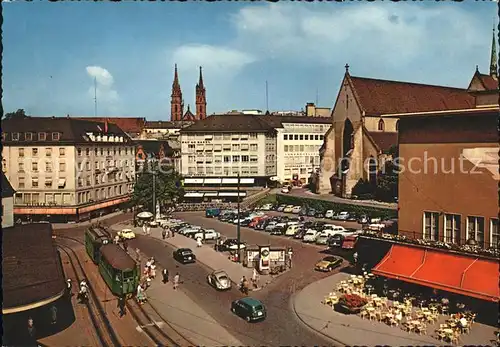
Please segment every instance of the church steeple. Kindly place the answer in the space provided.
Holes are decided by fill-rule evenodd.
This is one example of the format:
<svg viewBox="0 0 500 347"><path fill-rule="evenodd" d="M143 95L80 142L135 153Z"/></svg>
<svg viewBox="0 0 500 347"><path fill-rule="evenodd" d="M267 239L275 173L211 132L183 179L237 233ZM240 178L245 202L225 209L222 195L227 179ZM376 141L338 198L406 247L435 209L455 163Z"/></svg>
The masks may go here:
<svg viewBox="0 0 500 347"><path fill-rule="evenodd" d="M206 118L206 90L204 86L202 72L202 68L200 65L199 81L197 85L196 86L196 119L201 120Z"/></svg>
<svg viewBox="0 0 500 347"><path fill-rule="evenodd" d="M496 48L495 32L495 28L493 28L492 46L491 48L490 67L490 76L496 79L498 79L498 67L497 60L498 60Z"/></svg>
<svg viewBox="0 0 500 347"><path fill-rule="evenodd" d="M174 79L172 84L171 103L171 121L178 121L182 120L184 104L183 105L182 93L179 81L178 75L177 64L175 64Z"/></svg>

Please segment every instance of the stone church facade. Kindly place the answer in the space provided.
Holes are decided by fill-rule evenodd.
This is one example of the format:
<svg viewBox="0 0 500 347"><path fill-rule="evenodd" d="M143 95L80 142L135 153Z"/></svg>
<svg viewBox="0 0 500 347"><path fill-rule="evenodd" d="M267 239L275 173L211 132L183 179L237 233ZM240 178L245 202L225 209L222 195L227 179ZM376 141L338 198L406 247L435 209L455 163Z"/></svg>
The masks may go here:
<svg viewBox="0 0 500 347"><path fill-rule="evenodd" d="M489 105L498 105L498 73L495 41L493 38L490 68L490 75L482 74L477 69L467 89L359 77L350 75L348 64L332 112L332 126L325 135L323 145L320 150L321 163L319 169L312 177L314 191L319 194L332 193L341 197L350 197L352 189L361 178L375 184L376 174L390 157L390 149L397 147L398 133L398 118L407 113L469 109Z"/></svg>
<svg viewBox="0 0 500 347"><path fill-rule="evenodd" d="M180 85L177 67L175 64L174 74L174 78L172 86L171 101L171 121L195 121L205 119L207 115L206 107L207 103L206 98L206 90L204 86L202 70L200 66L199 81L196 87L196 111L195 109L196 114L193 114L190 109L190 105L188 104L186 113L184 110L184 102Z"/></svg>

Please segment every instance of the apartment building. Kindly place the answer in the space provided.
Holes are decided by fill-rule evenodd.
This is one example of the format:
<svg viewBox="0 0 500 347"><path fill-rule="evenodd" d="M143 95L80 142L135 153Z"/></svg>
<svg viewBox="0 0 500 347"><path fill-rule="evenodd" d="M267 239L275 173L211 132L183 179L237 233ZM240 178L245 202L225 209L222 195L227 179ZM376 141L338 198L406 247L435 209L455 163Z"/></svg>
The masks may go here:
<svg viewBox="0 0 500 347"><path fill-rule="evenodd" d="M36 221L48 219L56 221L69 221L82 220L115 209L128 200L132 191L135 174L135 148L131 138L115 124L70 118L22 117L2 121L2 165L4 173L16 192L14 200L14 215L18 218Z"/></svg>

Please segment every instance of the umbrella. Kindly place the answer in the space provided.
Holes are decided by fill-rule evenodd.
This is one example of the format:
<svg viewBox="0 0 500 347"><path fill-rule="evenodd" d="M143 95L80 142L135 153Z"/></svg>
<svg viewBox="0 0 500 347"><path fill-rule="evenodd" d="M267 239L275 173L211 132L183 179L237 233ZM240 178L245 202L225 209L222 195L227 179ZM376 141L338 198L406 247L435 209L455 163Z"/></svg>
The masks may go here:
<svg viewBox="0 0 500 347"><path fill-rule="evenodd" d="M145 219L153 217L153 214L149 212L145 211L140 213L136 216L139 218L143 218Z"/></svg>

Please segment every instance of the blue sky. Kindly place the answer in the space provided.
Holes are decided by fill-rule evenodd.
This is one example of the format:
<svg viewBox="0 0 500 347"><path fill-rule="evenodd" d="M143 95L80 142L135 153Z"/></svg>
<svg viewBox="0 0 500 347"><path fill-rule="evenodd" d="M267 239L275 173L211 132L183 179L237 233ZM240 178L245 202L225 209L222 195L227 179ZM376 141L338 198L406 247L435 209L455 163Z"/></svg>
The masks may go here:
<svg viewBox="0 0 500 347"><path fill-rule="evenodd" d="M497 13L497 2L470 2L465 3L437 2L417 3L360 2L344 3L217 3L96 3L88 2L40 3L12 2L3 3L3 105L6 113L23 107L29 114L41 116L64 115L94 116L94 76L97 81L98 115L145 117L151 120L168 120L170 116L170 97L174 63L177 61L185 104L194 108L194 97L199 65L203 66L209 114L236 109L266 109L265 80L269 85L269 109L274 110L300 110L308 102L315 102L317 89L319 105L332 107L347 63L352 75L462 87L466 88L477 64L482 72L488 72L493 27Z"/></svg>

